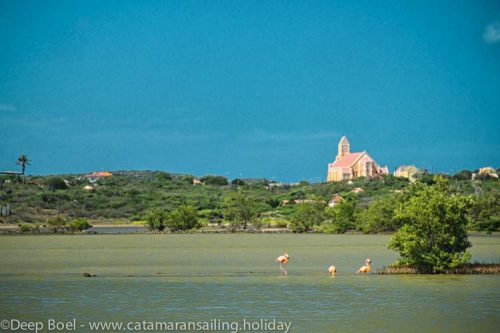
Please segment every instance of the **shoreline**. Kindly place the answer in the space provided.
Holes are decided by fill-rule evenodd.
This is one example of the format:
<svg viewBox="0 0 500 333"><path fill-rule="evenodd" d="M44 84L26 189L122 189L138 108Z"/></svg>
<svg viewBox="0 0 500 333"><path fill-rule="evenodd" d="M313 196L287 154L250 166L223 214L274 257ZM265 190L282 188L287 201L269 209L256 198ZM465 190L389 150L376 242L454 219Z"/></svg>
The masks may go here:
<svg viewBox="0 0 500 333"><path fill-rule="evenodd" d="M242 234L300 234L292 231L287 228L269 228L238 230L232 230L220 227L209 226L197 230L172 232L168 231L150 231L147 226L142 225L121 223L117 224L107 223L93 223L91 228L84 231L76 232L68 232L56 233L46 228L36 231L21 232L18 224L0 224L0 235L47 235L51 234L56 235L75 235L108 234ZM467 235L478 237L500 237L500 232L470 231ZM367 234L362 232L353 230L342 233L345 235L392 235L393 233L389 232L371 233ZM335 235L342 235L338 234L319 232L307 232L302 234Z"/></svg>
<svg viewBox="0 0 500 333"><path fill-rule="evenodd" d="M412 266L402 265L401 266L395 265L385 266L381 269L376 268L375 274L382 275L496 275L500 274L500 263L483 263L475 262L460 265L454 268L447 268L442 271L444 272L423 272Z"/></svg>

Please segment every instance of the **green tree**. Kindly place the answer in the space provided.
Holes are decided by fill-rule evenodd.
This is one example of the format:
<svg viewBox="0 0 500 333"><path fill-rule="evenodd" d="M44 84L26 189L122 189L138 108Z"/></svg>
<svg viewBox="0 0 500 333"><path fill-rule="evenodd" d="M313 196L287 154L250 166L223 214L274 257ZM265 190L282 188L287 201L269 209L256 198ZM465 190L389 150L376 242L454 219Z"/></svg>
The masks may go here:
<svg viewBox="0 0 500 333"><path fill-rule="evenodd" d="M414 266L419 272L434 273L441 272L446 268L452 268L466 262L471 258L467 250L471 245L468 240L467 229L468 220L467 213L471 203L471 198L450 192L446 179L438 177L434 179L435 185L417 184L413 185L404 204L396 209L395 217L401 220L403 225L393 236L389 242L388 247L399 252L400 256L399 264Z"/></svg>
<svg viewBox="0 0 500 333"><path fill-rule="evenodd" d="M471 180L472 176L472 172L468 170L462 170L454 175L453 178L457 180Z"/></svg>
<svg viewBox="0 0 500 333"><path fill-rule="evenodd" d="M296 191L295 191L290 194L290 200L301 200L306 198L306 195L304 191L300 190Z"/></svg>
<svg viewBox="0 0 500 333"><path fill-rule="evenodd" d="M493 193L487 193L476 198L475 199L471 208L469 214L471 221L471 229L481 231L486 231L491 232L500 230L500 192L495 192Z"/></svg>
<svg viewBox="0 0 500 333"><path fill-rule="evenodd" d="M49 190L54 191L58 189L67 189L67 185L63 178L59 177L51 177L47 179L47 185L49 189Z"/></svg>
<svg viewBox="0 0 500 333"><path fill-rule="evenodd" d="M28 159L27 155L21 154L16 162L16 165L20 165L22 169L23 183L24 181L26 167L27 165L31 165L31 160Z"/></svg>
<svg viewBox="0 0 500 333"><path fill-rule="evenodd" d="M324 222L325 218L324 209L325 211L325 205L322 203L305 203L303 204L299 204L295 206L295 211L291 217L290 222L290 227L292 231L297 232L307 232L312 231L315 226L319 226Z"/></svg>
<svg viewBox="0 0 500 333"><path fill-rule="evenodd" d="M255 199L253 197L246 195L243 191L239 190L234 194L226 199L225 208L225 216L230 222L233 230L240 228L247 229L248 225L254 221L259 215L256 205Z"/></svg>
<svg viewBox="0 0 500 333"><path fill-rule="evenodd" d="M201 180L204 184L208 185L223 186L228 185L228 181L226 177L220 176L207 175L207 176L201 178Z"/></svg>
<svg viewBox="0 0 500 333"><path fill-rule="evenodd" d="M170 230L175 231L182 231L189 230L200 227L195 209L191 206L183 206L185 205L179 207L170 213L168 215L166 221L166 225Z"/></svg>
<svg viewBox="0 0 500 333"><path fill-rule="evenodd" d="M371 203L366 209L361 210L357 216L357 224L364 233L374 233L386 231L396 231L400 226L399 220L395 218L395 211L398 205L399 201L397 196L392 195L380 198Z"/></svg>
<svg viewBox="0 0 500 333"><path fill-rule="evenodd" d="M172 175L168 173L164 172L158 172L156 176L157 179L161 181L169 181L173 179Z"/></svg>
<svg viewBox="0 0 500 333"><path fill-rule="evenodd" d="M67 228L72 231L82 231L91 228L92 226L88 221L86 218L73 218L75 219L71 219L67 224Z"/></svg>
<svg viewBox="0 0 500 333"><path fill-rule="evenodd" d="M28 159L27 155L21 154L16 162L17 165L21 165L22 171L22 175L26 174L25 173L26 167L27 165L31 165L31 160Z"/></svg>
<svg viewBox="0 0 500 333"><path fill-rule="evenodd" d="M237 186L241 186L245 185L245 182L241 179L235 178L237 179L233 179L231 182L231 184Z"/></svg>
<svg viewBox="0 0 500 333"><path fill-rule="evenodd" d="M47 223L50 229L54 232L64 232L66 228L66 225L67 221L65 217L60 215L57 216L48 218Z"/></svg>
<svg viewBox="0 0 500 333"><path fill-rule="evenodd" d="M333 233L345 233L346 231L355 229L357 216L357 201L354 195L349 195L344 197L344 200L341 201L332 208L327 208L326 211L327 220L322 226L321 231Z"/></svg>
<svg viewBox="0 0 500 333"><path fill-rule="evenodd" d="M272 198L267 199L266 202L270 207L274 209L275 208L280 206L280 200L279 200L276 198L270 197Z"/></svg>
<svg viewBox="0 0 500 333"><path fill-rule="evenodd" d="M146 217L146 221L148 226L150 230L155 230L162 231L165 229L168 216L166 211L164 209L158 208L154 208L147 212Z"/></svg>

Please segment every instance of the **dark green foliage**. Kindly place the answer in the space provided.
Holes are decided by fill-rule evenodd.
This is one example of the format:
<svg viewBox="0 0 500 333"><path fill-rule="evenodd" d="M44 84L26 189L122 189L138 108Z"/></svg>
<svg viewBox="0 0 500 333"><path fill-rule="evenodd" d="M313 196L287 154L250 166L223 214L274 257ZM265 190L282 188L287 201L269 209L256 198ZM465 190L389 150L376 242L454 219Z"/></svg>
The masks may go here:
<svg viewBox="0 0 500 333"><path fill-rule="evenodd" d="M494 192L492 193L487 193L475 198L469 213L470 218L472 222L471 225L471 229L481 231L486 231L491 232L500 230L500 192Z"/></svg>
<svg viewBox="0 0 500 333"><path fill-rule="evenodd" d="M454 175L453 178L457 180L462 180L462 181L466 180L470 180L472 177L472 172L468 170L462 170Z"/></svg>
<svg viewBox="0 0 500 333"><path fill-rule="evenodd" d="M74 218L76 219L71 219L67 224L67 229L71 230L72 231L83 231L87 229L92 228L92 226L88 221L87 219L83 218Z"/></svg>
<svg viewBox="0 0 500 333"><path fill-rule="evenodd" d="M415 178L420 182L425 184L430 185L434 184L434 175L431 174L425 171L422 172L417 174Z"/></svg>
<svg viewBox="0 0 500 333"><path fill-rule="evenodd" d="M19 225L19 231L20 229L21 233L25 233L30 231L32 230L32 226L29 224L24 223Z"/></svg>
<svg viewBox="0 0 500 333"><path fill-rule="evenodd" d="M400 201L398 196L394 195L389 195L380 198L374 201L365 209L360 211L357 217L357 224L360 229L361 230L366 233L376 233L386 231L396 231L400 226L400 221L395 218L395 211Z"/></svg>
<svg viewBox="0 0 500 333"><path fill-rule="evenodd" d="M164 172L158 172L157 176L156 176L158 180L163 181L168 181L173 179L172 175L168 173Z"/></svg>
<svg viewBox="0 0 500 333"><path fill-rule="evenodd" d="M325 220L325 205L321 203L306 203L295 205L295 211L291 217L290 222L290 227L292 231L297 232L307 232L312 231L314 227L322 224Z"/></svg>
<svg viewBox="0 0 500 333"><path fill-rule="evenodd" d="M266 203L273 209L279 206L281 201L276 198L270 198L266 200Z"/></svg>
<svg viewBox="0 0 500 333"><path fill-rule="evenodd" d="M52 231L55 232L64 232L65 230L67 221L65 217L60 215L53 217L47 219L47 224Z"/></svg>
<svg viewBox="0 0 500 333"><path fill-rule="evenodd" d="M332 208L326 208L326 214L328 219L326 223L324 224L320 230L324 232L337 233L344 233L351 230L355 229L356 225L357 212L357 199L353 196L346 196L345 199L337 204Z"/></svg>
<svg viewBox="0 0 500 333"><path fill-rule="evenodd" d="M149 211L146 215L146 221L148 226L150 230L154 230L163 231L165 228L167 223L168 215L166 211L160 208L154 208Z"/></svg>
<svg viewBox="0 0 500 333"><path fill-rule="evenodd" d="M231 227L234 230L241 228L243 229L247 229L248 225L253 222L258 217L259 213L254 197L250 196L243 192L244 191L239 190L226 199L225 206L225 212L224 214L227 220L230 221Z"/></svg>
<svg viewBox="0 0 500 333"><path fill-rule="evenodd" d="M189 230L200 227L195 209L191 206L181 206L168 214L166 221L166 225L170 230L175 231L184 231Z"/></svg>
<svg viewBox="0 0 500 333"><path fill-rule="evenodd" d="M221 176L217 176L209 175L204 177L203 178L202 176L201 181L206 185L223 186L228 185L228 181L226 177Z"/></svg>
<svg viewBox="0 0 500 333"><path fill-rule="evenodd" d="M300 190L296 191L293 191L290 195L290 200L301 200L306 198L306 195L304 191Z"/></svg>
<svg viewBox="0 0 500 333"><path fill-rule="evenodd" d="M414 185L410 190L406 201L396 209L395 217L403 222L403 226L394 234L389 243L389 248L398 251L400 255L399 264L414 266L421 272L434 273L442 272L445 268L452 268L468 261L470 256L466 249L471 246L467 233L467 213L471 203L471 198L454 193L451 193L446 180L438 178L434 180L435 185L419 184Z"/></svg>
<svg viewBox="0 0 500 333"><path fill-rule="evenodd" d="M475 178L477 180L481 180L485 181L494 179L494 180L498 179L493 177L489 174L477 174Z"/></svg>
<svg viewBox="0 0 500 333"><path fill-rule="evenodd" d="M235 178L237 179L233 179L231 182L231 184L237 186L241 186L245 185L245 182L241 179Z"/></svg>
<svg viewBox="0 0 500 333"><path fill-rule="evenodd" d="M47 185L49 189L49 190L53 191L58 190L62 190L67 189L67 186L63 178L59 177L51 177L47 179Z"/></svg>

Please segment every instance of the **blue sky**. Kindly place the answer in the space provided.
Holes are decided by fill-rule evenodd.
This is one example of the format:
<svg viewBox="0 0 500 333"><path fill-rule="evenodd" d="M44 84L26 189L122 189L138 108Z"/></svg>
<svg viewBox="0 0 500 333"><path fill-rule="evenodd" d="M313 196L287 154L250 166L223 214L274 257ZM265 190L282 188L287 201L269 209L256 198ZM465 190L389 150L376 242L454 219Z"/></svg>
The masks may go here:
<svg viewBox="0 0 500 333"><path fill-rule="evenodd" d="M343 133L349 137L352 151L366 150L381 164L393 168L401 164L415 164L435 171L452 172L465 168L500 165L500 1L131 1L0 1L0 170L15 170L14 162L22 152L34 160L28 174L72 173L98 170L147 169L198 174L223 174L230 178L265 177L285 181L308 180L325 180L327 164L334 159L338 141Z"/></svg>

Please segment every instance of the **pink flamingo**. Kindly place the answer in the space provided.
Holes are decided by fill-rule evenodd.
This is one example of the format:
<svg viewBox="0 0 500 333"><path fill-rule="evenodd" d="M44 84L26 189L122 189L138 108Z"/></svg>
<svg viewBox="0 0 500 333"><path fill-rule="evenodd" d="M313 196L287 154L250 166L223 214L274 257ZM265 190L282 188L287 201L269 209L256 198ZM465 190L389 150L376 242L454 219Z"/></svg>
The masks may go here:
<svg viewBox="0 0 500 333"><path fill-rule="evenodd" d="M329 275L333 277L336 275L336 267L334 265L330 265L332 266L329 266L328 271Z"/></svg>
<svg viewBox="0 0 500 333"><path fill-rule="evenodd" d="M369 258L368 257L365 261L365 266L363 266L356 271L356 273L369 273L371 270L370 263L371 265L371 259Z"/></svg>
<svg viewBox="0 0 500 333"><path fill-rule="evenodd" d="M284 254L275 259L275 263L276 262L280 264L280 269L283 273L284 275L288 275L286 270L284 269L283 265L285 265L288 263L289 259L289 255L286 253L284 253Z"/></svg>

